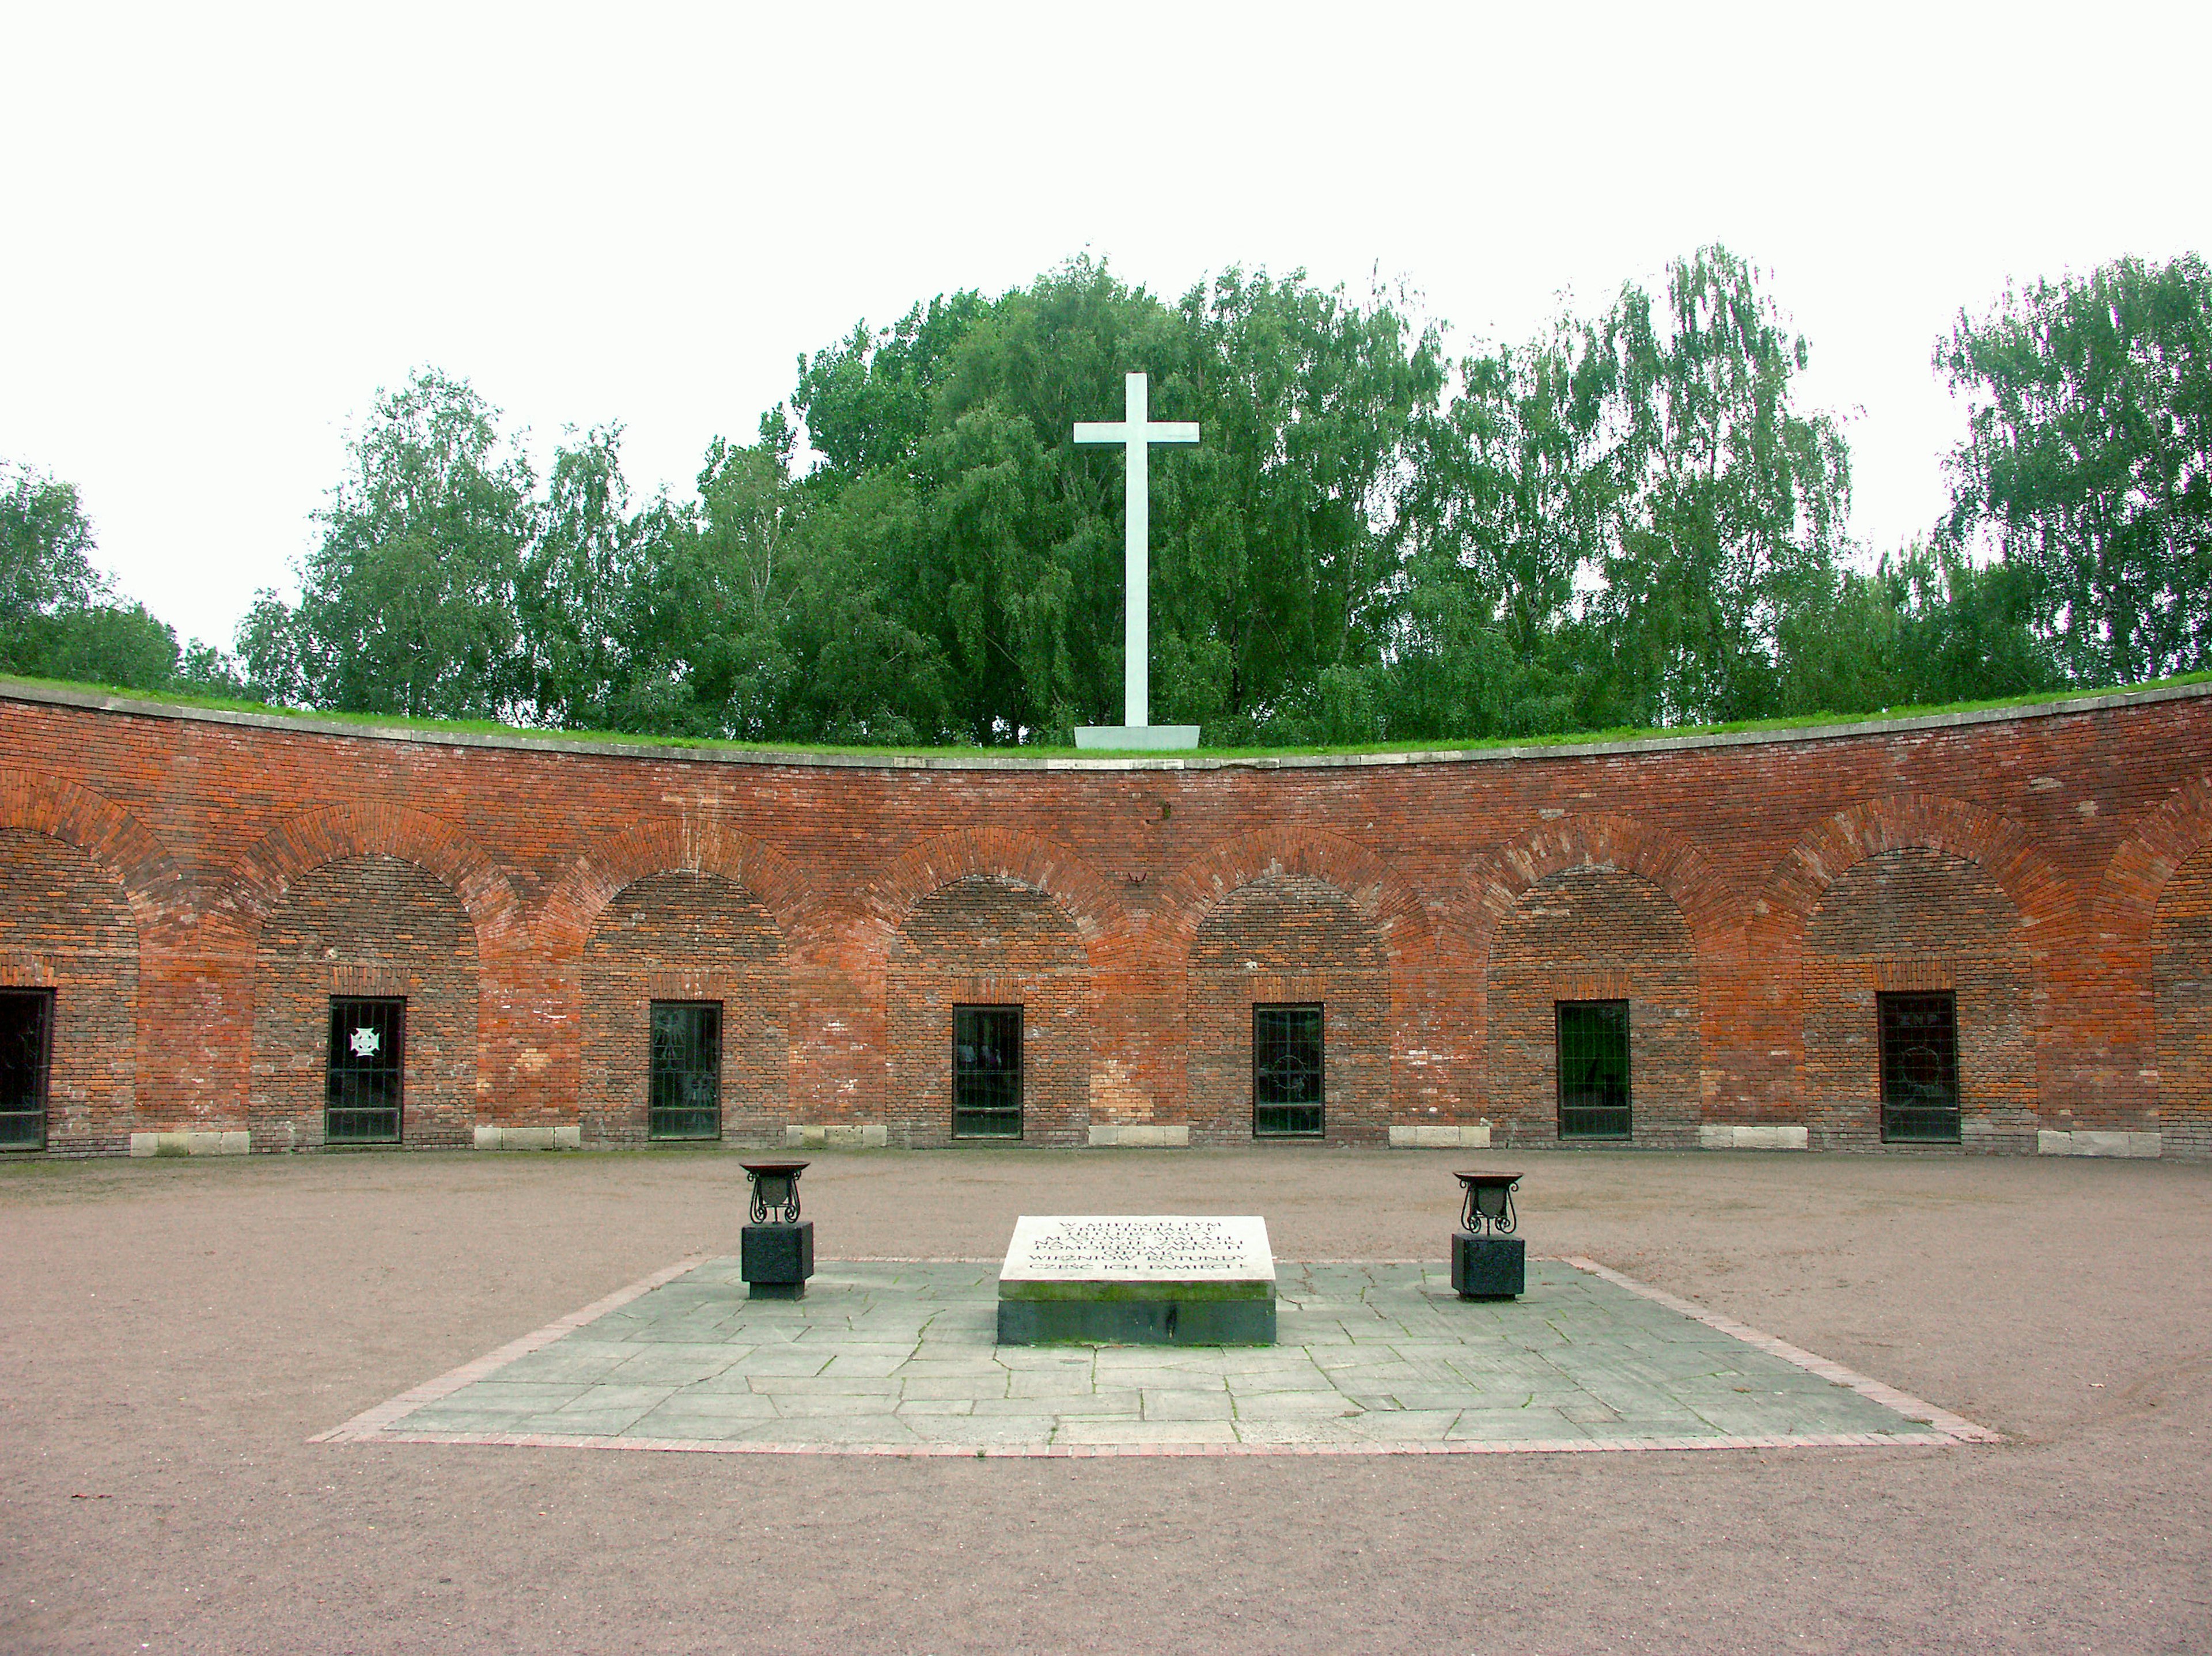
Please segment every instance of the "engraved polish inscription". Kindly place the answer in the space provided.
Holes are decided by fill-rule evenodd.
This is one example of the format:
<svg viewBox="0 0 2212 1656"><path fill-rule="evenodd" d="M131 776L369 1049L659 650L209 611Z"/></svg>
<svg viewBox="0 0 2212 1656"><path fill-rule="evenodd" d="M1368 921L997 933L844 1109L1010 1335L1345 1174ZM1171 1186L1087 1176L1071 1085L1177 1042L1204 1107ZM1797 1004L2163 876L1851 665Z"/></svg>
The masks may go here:
<svg viewBox="0 0 2212 1656"><path fill-rule="evenodd" d="M1258 1216L1024 1216L1018 1219L1001 1274L1002 1280L1164 1282L1224 1280L1273 1282L1275 1273L1264 1219Z"/></svg>

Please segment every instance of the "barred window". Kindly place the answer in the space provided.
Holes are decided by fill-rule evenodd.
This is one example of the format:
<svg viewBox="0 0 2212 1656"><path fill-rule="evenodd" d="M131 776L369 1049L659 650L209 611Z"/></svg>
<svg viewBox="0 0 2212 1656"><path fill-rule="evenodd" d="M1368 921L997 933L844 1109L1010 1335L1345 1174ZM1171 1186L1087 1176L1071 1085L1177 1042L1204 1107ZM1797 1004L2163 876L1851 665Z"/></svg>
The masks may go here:
<svg viewBox="0 0 2212 1656"><path fill-rule="evenodd" d="M1323 1136L1325 1087L1322 1008L1320 1004L1254 1005L1253 1061L1254 1135L1257 1137L1305 1137Z"/></svg>
<svg viewBox="0 0 2212 1656"><path fill-rule="evenodd" d="M1631 1137L1630 1004L1626 999L1556 1003L1556 1038L1559 1134L1561 1138L1624 1138Z"/></svg>
<svg viewBox="0 0 2212 1656"><path fill-rule="evenodd" d="M652 1139L711 1140L720 1137L720 1070L722 1006L720 1003L653 1002L650 1006L650 1052L648 1089L648 1135Z"/></svg>
<svg viewBox="0 0 2212 1656"><path fill-rule="evenodd" d="M325 1143L332 1144L399 1143L402 1131L405 1000L396 998L331 998L326 1077Z"/></svg>
<svg viewBox="0 0 2212 1656"><path fill-rule="evenodd" d="M953 1137L1020 1139L1023 1131L1023 1009L1018 1006L962 1006L954 1008L953 1071Z"/></svg>
<svg viewBox="0 0 2212 1656"><path fill-rule="evenodd" d="M40 1149L46 1141L52 991L41 989L0 991L0 1149Z"/></svg>
<svg viewBox="0 0 2212 1656"><path fill-rule="evenodd" d="M1878 995L1883 1139L1887 1142L1957 1143L1960 1137L1960 1097L1957 1065L1955 995L1947 991L1940 993L1882 993Z"/></svg>

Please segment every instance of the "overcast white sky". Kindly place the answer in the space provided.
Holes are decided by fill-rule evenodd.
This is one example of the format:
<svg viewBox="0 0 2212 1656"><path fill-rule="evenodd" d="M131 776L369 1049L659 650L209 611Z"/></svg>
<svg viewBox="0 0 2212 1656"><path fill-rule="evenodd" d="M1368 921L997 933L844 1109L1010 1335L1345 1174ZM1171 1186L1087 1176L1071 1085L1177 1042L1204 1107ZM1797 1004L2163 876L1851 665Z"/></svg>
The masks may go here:
<svg viewBox="0 0 2212 1656"><path fill-rule="evenodd" d="M358 418L419 364L467 377L546 453L565 428L622 421L632 482L685 493L713 435L744 439L793 383L794 357L944 289L1018 285L1085 247L1165 295L1231 262L1366 288L1370 271L1417 285L1455 340L1528 337L1570 290L1582 309L1713 240L1753 258L1814 352L1806 402L1849 416L1859 539L1890 548L1933 521L1960 416L1928 364L1959 307L1985 308L2007 282L2212 247L2205 126L2212 9L2201 4L1942 7L1057 5L129 8L0 2L6 245L0 252L0 454L76 483L119 583L180 631L225 643L256 587L287 585Z"/></svg>

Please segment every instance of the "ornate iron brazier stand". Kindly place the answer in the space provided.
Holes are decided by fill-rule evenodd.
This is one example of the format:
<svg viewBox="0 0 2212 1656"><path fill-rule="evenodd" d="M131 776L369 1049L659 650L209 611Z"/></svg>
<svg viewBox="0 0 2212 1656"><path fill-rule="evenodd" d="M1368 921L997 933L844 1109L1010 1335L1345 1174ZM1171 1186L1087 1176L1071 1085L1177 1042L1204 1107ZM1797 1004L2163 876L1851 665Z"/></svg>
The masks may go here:
<svg viewBox="0 0 2212 1656"><path fill-rule="evenodd" d="M808 1164L803 1161L741 1163L751 1183L750 1220L741 1234L741 1277L753 1298L796 1300L803 1297L814 1269L813 1222L799 1220L799 1176ZM772 1211L781 1216L772 1222Z"/></svg>
<svg viewBox="0 0 2212 1656"><path fill-rule="evenodd" d="M1451 1269L1453 1288L1461 1297L1482 1301L1518 1297L1525 1289L1525 1242L1511 1234L1517 1226L1511 1198L1522 1174L1461 1170L1455 1175L1463 1187L1462 1228L1453 1235Z"/></svg>

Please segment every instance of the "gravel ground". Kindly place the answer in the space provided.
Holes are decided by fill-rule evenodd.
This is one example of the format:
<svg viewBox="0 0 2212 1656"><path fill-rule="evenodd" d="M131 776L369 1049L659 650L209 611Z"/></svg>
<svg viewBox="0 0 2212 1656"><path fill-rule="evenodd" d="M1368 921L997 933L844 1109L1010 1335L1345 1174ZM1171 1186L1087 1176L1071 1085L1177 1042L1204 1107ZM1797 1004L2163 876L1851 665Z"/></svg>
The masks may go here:
<svg viewBox="0 0 2212 1656"><path fill-rule="evenodd" d="M726 1154L406 1155L0 1165L0 1650L211 1652L535 1651L1012 1652L2207 1651L2212 1638L2212 1168L2139 1162L1739 1155L1522 1154L1523 1232L1535 1253L1583 1253L2007 1433L1995 1448L1480 1457L982 1461L308 1444L308 1436L688 1254L734 1253L742 1179ZM816 1153L804 1189L824 1256L995 1256L1020 1211L1258 1211L1284 1259L1440 1258L1455 1214L1455 1155L1268 1149L1265 1151Z"/></svg>

